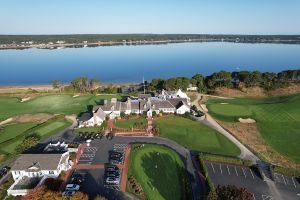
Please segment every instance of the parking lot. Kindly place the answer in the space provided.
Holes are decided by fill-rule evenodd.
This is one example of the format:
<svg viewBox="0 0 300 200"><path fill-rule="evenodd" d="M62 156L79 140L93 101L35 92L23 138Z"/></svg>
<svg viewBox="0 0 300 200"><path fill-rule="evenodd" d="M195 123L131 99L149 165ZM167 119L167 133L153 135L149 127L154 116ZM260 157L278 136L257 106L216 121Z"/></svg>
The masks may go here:
<svg viewBox="0 0 300 200"><path fill-rule="evenodd" d="M125 154L128 143L127 139L123 141L122 139L114 140L104 138L100 139L96 139L91 142L90 145L85 147L82 152L79 159L77 164L77 168L73 174L80 174L84 176L84 180L81 186L81 190L86 193L92 198L98 194L106 197L110 199L131 199L131 197L121 191L121 183L126 183L127 179L127 173L125 177L124 175L125 171L123 169L123 165L125 161ZM119 174L120 184L110 184L106 183L106 178L105 169L109 162L113 162L111 156L112 152L122 152L123 156L117 159L115 156L114 160L116 163L112 163L119 167ZM125 187L122 188L125 190Z"/></svg>
<svg viewBox="0 0 300 200"><path fill-rule="evenodd" d="M82 191L87 194L89 194L89 196L92 200L95 196L100 195L105 197L108 199L130 199L130 197L126 196L126 194L117 190L113 188L111 188L105 187L104 180L104 169L82 169L74 171L74 174L81 174L84 178L84 180L81 186L81 191Z"/></svg>
<svg viewBox="0 0 300 200"><path fill-rule="evenodd" d="M265 181L263 181L259 173L255 168L251 168L243 166L232 165L210 162L205 162L208 169L209 175L215 185L234 185L240 187L246 188L252 193L254 200L275 200L276 198L272 196L270 190L269 192L269 187ZM299 183L294 180L294 178L288 177L283 176L277 173L275 180L275 184L283 200L284 199L300 199L300 196L297 195L300 194L300 187Z"/></svg>

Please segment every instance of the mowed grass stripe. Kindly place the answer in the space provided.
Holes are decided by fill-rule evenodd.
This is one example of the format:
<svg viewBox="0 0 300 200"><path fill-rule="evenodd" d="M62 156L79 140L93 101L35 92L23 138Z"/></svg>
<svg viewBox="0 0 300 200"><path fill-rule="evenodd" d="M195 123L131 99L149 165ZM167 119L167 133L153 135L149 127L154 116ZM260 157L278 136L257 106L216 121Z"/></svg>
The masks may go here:
<svg viewBox="0 0 300 200"><path fill-rule="evenodd" d="M66 124L64 122L60 121L56 121L43 127L37 130L37 133L41 136L47 135L49 133L56 130L61 128L65 126Z"/></svg>
<svg viewBox="0 0 300 200"><path fill-rule="evenodd" d="M236 156L240 154L240 150L230 141L224 136L216 131L197 121L192 121L192 120L177 116L172 116L168 117L164 117L159 119L155 121L158 125L161 138L164 137L175 141L179 144L189 149L219 154Z"/></svg>

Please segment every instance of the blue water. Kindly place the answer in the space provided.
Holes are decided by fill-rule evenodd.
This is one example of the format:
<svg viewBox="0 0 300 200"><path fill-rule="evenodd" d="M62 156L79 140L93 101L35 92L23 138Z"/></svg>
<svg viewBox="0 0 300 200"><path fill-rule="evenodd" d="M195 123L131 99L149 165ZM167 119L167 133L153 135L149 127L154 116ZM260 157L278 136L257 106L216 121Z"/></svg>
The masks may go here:
<svg viewBox="0 0 300 200"><path fill-rule="evenodd" d="M128 46L116 46L89 48L74 48L53 50L39 49L15 50L0 50L0 85L19 85L42 84L48 84L55 79L67 82L78 76L85 76L98 79L105 83L120 83L141 81L144 76L147 81L157 77L165 78L177 76L185 76L189 77L197 73L201 73L207 75L220 70L234 71L238 68L241 70L253 70L277 72L282 70L291 69L300 69L300 45L272 44L248 44L226 43L182 43L178 44L158 45Z"/></svg>

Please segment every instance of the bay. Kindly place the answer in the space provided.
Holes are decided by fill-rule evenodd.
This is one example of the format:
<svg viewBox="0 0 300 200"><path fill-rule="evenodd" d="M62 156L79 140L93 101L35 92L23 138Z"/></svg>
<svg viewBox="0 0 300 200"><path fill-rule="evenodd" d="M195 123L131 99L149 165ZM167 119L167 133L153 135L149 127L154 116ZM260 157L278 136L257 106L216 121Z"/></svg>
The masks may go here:
<svg viewBox="0 0 300 200"><path fill-rule="evenodd" d="M66 83L79 76L85 76L98 79L105 83L118 83L141 82L144 76L145 80L156 78L166 78L178 76L185 76L190 77L198 72L207 75L222 70L230 71L243 70L254 70L276 72L289 69L300 69L300 45L278 44L251 44L216 42L209 42L205 43L181 43L161 45L114 46L99 47L91 48L71 48L50 50L46 49L0 50L0 85L27 85L50 84L52 80L59 80Z"/></svg>

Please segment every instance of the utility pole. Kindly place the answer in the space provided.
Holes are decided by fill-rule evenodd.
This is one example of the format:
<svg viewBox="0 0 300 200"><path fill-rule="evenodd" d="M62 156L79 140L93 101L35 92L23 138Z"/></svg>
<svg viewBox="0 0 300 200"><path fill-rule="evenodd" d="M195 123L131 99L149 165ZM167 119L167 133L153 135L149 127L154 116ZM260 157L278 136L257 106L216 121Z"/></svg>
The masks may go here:
<svg viewBox="0 0 300 200"><path fill-rule="evenodd" d="M144 95L145 93L145 81L143 76L143 83Z"/></svg>

